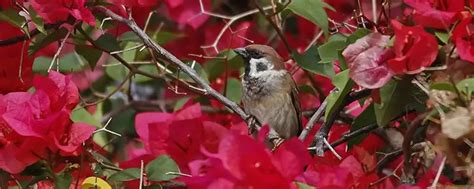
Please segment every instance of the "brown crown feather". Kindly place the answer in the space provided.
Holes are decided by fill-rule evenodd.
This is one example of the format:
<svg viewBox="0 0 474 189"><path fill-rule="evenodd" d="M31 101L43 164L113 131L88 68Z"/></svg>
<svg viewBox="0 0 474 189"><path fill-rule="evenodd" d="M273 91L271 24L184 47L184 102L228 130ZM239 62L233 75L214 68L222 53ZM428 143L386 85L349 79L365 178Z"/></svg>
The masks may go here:
<svg viewBox="0 0 474 189"><path fill-rule="evenodd" d="M265 45L256 44L252 44L245 47L246 50L249 51L254 50L252 51L257 51L263 54L264 57L268 60L273 63L274 67L274 68L272 69L277 70L285 69L283 58L275 51L275 49L269 46Z"/></svg>

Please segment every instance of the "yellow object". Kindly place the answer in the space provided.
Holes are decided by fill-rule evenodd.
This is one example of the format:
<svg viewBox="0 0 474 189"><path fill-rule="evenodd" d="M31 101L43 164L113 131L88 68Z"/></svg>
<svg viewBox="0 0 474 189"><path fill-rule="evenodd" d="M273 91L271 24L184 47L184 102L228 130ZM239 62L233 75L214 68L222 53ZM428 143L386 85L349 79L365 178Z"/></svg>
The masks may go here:
<svg viewBox="0 0 474 189"><path fill-rule="evenodd" d="M112 187L104 180L98 177L89 177L85 179L82 184L82 189L112 189Z"/></svg>

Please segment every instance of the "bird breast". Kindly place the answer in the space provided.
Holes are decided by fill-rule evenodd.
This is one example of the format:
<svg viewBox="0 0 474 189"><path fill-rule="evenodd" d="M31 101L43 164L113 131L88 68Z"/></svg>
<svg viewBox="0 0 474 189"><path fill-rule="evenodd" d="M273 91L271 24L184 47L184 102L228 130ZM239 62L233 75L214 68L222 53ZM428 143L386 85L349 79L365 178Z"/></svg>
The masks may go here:
<svg viewBox="0 0 474 189"><path fill-rule="evenodd" d="M242 99L245 111L254 116L260 123L269 125L273 129L283 138L288 138L297 135L298 120L297 115L293 106L291 96L291 89L290 85L286 84L285 75L278 76L278 74L274 73L270 81L267 76L265 79L261 78L244 78L242 82L243 88L243 94ZM288 74L285 70L284 74Z"/></svg>

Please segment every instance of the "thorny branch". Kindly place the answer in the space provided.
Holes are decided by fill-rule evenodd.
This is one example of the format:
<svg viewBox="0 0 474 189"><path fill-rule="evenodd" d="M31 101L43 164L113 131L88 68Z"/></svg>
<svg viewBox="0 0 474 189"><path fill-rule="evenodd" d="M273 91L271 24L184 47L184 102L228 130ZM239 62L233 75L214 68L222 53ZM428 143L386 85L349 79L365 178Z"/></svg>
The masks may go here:
<svg viewBox="0 0 474 189"><path fill-rule="evenodd" d="M167 80L159 75L157 75L144 71L140 70L133 66L125 60L119 55L118 54L114 54L96 44L96 42L84 31L80 28L78 28L78 30L94 48L96 48L108 54L118 61L118 62L126 67L131 73L143 75L154 79L167 81ZM195 87L190 87L192 86L184 81L175 78L170 74L165 72L165 76L179 82L178 84L183 87L194 93L199 94L205 94L203 91Z"/></svg>
<svg viewBox="0 0 474 189"><path fill-rule="evenodd" d="M2 40L0 40L0 46L6 46L15 44L32 38L41 33L37 28L28 32L28 34L25 34L17 36ZM54 28L57 28L61 23L58 24L46 25L44 26L46 30Z"/></svg>
<svg viewBox="0 0 474 189"><path fill-rule="evenodd" d="M314 153L319 156L323 156L324 152L324 139L327 137L330 130L333 124L339 115L338 112L342 111L344 107L357 100L365 97L369 95L371 91L366 89L361 91L349 93L348 95L344 97L343 101L339 106L335 108L335 113L330 114L316 134L311 146L314 147L314 151L310 152Z"/></svg>
<svg viewBox="0 0 474 189"><path fill-rule="evenodd" d="M144 43L147 47L151 49L158 54L162 56L167 60L175 65L182 71L189 75L200 87L202 87L206 94L210 95L222 103L227 107L239 115L243 120L247 121L251 117L243 111L236 103L230 100L209 86L209 84L196 73L196 71L177 58L172 54L153 41L134 21L133 19L126 19L103 7L97 7L96 10L97 10L112 18L112 19L122 23L128 26Z"/></svg>
<svg viewBox="0 0 474 189"><path fill-rule="evenodd" d="M207 15L219 18L228 20L227 22L221 30L214 41L209 45L205 45L200 47L204 49L208 48L212 48L216 51L215 52L219 53L217 46L217 45L227 29L235 22L242 18L246 17L259 12L259 10L257 9L250 10L237 15L231 16L224 15L216 13L209 12L205 10L203 4L202 0L199 0L201 11L201 13ZM272 8L272 6L266 6L261 8L264 10L268 10Z"/></svg>
<svg viewBox="0 0 474 189"><path fill-rule="evenodd" d="M313 128L316 122L321 118L325 111L327 104L327 97L320 105L316 112L312 115L307 124L305 125L304 129L301 134L300 133L299 139L303 141L305 140L309 133Z"/></svg>
<svg viewBox="0 0 474 189"><path fill-rule="evenodd" d="M419 114L410 124L408 127L403 140L402 147L404 158L404 167L403 171L402 180L403 183L412 184L415 182L414 173L414 171L411 165L411 158L412 150L411 145L412 147L412 142L415 137L416 132L419 127L420 126L427 115L427 113L422 113L424 114Z"/></svg>

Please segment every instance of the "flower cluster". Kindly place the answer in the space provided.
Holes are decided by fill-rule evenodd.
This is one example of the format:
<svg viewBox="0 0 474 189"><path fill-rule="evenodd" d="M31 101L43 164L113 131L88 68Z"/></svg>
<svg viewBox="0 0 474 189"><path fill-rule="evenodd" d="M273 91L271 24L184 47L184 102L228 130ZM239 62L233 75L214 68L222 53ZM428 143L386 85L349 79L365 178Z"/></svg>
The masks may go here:
<svg viewBox="0 0 474 189"><path fill-rule="evenodd" d="M391 20L391 24L394 34L394 39L393 46L389 47L389 36L380 34L372 34L360 39L355 43L348 46L343 53L344 57L351 68L351 78L358 84L363 87L374 89L379 88L389 81L393 75L414 74L418 74L433 64L438 54L438 43L434 34L427 32L426 29L434 28L437 29L449 29L453 24L457 23L454 27L451 40L456 44L456 51L462 59L470 62L474 62L474 53L470 30L472 26L472 17L471 13L464 11L464 7L469 5L465 5L463 1L456 1L450 2L442 0L436 0L432 1L424 0L405 0L405 3L411 7L413 11L408 14L413 17L416 25L412 26L405 25L396 20Z"/></svg>
<svg viewBox="0 0 474 189"><path fill-rule="evenodd" d="M69 77L56 72L50 72L48 77L42 76L35 76L33 80L33 92L11 92L0 96L0 168L11 173L18 173L22 171L28 166L38 161L38 160L51 158L53 154L58 154L62 156L71 156L80 153L80 147L85 140L89 139L96 128L83 123L73 123L70 119L71 112L77 104L79 99L77 87L71 81Z"/></svg>

